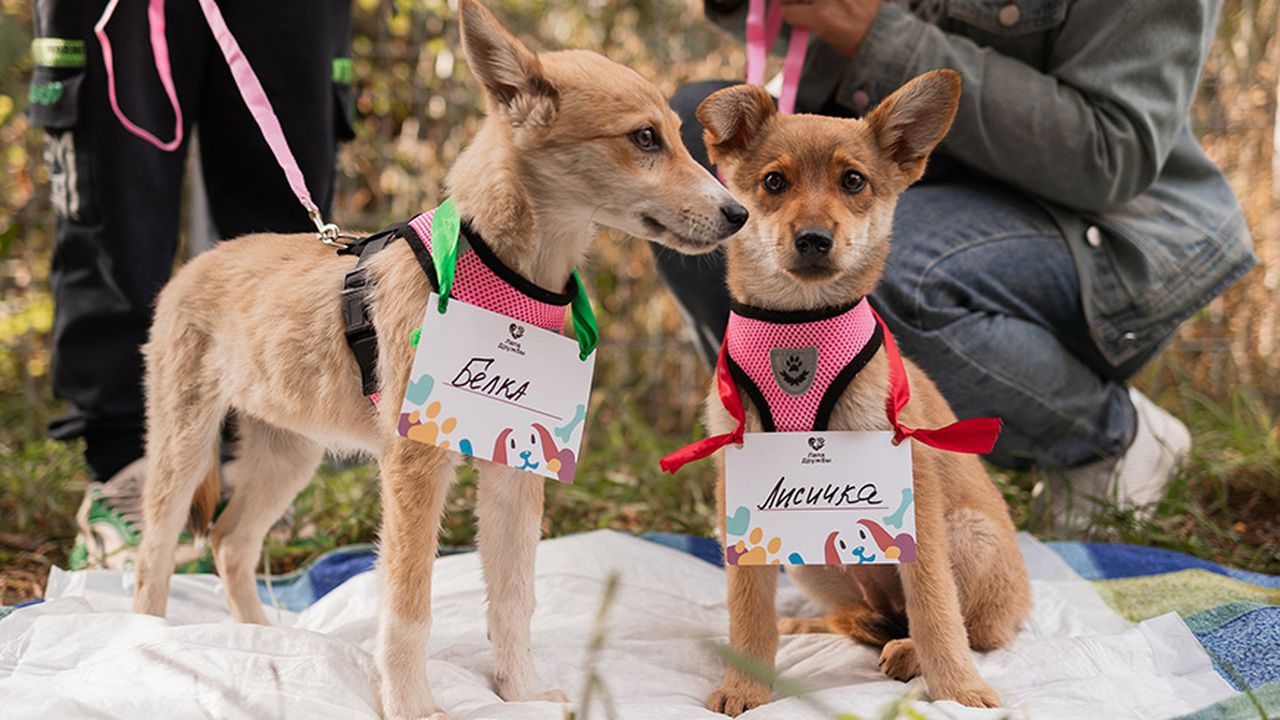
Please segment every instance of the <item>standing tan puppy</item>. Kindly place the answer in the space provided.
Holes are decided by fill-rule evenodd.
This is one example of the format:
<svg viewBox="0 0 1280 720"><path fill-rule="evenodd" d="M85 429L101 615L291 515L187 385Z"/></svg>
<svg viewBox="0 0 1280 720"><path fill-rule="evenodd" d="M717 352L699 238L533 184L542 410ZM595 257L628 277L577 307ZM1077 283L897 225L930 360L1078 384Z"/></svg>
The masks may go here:
<svg viewBox="0 0 1280 720"><path fill-rule="evenodd" d="M887 256L897 196L922 175L928 155L945 134L956 112L961 82L955 71L935 71L913 80L884 101L864 121L777 113L771 96L748 84L724 89L707 98L698 109L711 159L751 214L747 226L728 243L728 283L732 298L739 304L770 311L815 311L846 306L874 290ZM912 441L918 562L912 564L799 566L788 568L797 585L831 612L823 619L782 621L782 632L839 632L882 648L880 663L887 675L902 681L922 674L934 700L947 699L978 707L999 707L999 697L979 676L969 650L992 650L1012 641L1030 608L1029 584L1007 507L976 456L938 450ZM776 567L743 565L728 567L731 646L773 666L780 630L775 614ZM831 430L887 430L886 401L889 395L889 364L881 348L856 375L836 401L827 428ZM936 427L956 421L952 411L925 374L907 362L911 396L901 420L910 427ZM708 708L734 716L770 700L771 688L730 666L722 684L708 699ZM737 425L713 388L705 407L711 433L727 433ZM763 430L761 411L739 384L749 433ZM724 456L720 451L718 498L723 536L725 519Z"/></svg>
<svg viewBox="0 0 1280 720"><path fill-rule="evenodd" d="M379 412L362 393L359 369L343 338L342 278L356 263L306 235L251 235L222 245L188 263L161 294L147 347L148 475L144 490L145 526L138 564L135 611L164 614L176 541L199 487L195 527L207 528L217 481L214 467L220 426L230 411L237 417L240 440L233 477L235 493L210 535L232 614L239 621L267 623L252 577L266 532L312 476L326 449L375 454L381 470L382 524L380 533L381 607L377 646L383 716L390 718L442 718L427 683L425 646L430 625L431 576L441 512L458 455L396 436L397 423L415 352L410 336L421 323L432 286L406 241L394 243L369 260L370 308L377 335L377 378L383 402ZM462 46L472 72L484 87L489 116L448 175L447 186L460 215L506 267L547 292L564 288L602 225L693 254L710 251L742 225L747 213L713 177L694 162L679 140L679 122L658 90L634 72L591 52L565 51L534 56L475 1L460 1ZM563 692L547 690L535 672L530 646L535 547L540 535L544 478L479 460L478 539L487 588L489 633L494 647L494 689L504 700L566 700Z"/></svg>

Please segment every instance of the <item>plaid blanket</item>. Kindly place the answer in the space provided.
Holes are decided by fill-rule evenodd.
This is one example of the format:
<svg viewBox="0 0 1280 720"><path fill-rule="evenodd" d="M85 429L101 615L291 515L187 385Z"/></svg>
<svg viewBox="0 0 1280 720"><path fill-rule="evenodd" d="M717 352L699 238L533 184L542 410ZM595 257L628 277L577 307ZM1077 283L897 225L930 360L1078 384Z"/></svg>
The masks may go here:
<svg viewBox="0 0 1280 720"><path fill-rule="evenodd" d="M1135 623L1172 611L1181 616L1213 660L1219 673L1242 694L1189 716L1184 720L1223 720L1280 716L1280 578L1237 570L1172 551L1125 545L1059 542L1046 544L1080 575L1091 581L1101 597L1124 618Z"/></svg>

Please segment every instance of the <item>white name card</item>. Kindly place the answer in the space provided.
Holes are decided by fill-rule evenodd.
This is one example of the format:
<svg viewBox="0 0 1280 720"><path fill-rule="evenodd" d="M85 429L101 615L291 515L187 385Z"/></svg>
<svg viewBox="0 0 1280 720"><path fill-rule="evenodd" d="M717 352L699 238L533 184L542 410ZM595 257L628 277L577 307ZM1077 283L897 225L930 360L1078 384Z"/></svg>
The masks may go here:
<svg viewBox="0 0 1280 720"><path fill-rule="evenodd" d="M818 432L746 433L742 447L726 446L726 565L913 563L916 557L913 481L909 441L895 446L892 432Z"/></svg>
<svg viewBox="0 0 1280 720"><path fill-rule="evenodd" d="M594 353L585 361L581 360L576 340L454 299L449 302L446 314L437 312L438 295L430 294L414 364L402 406L398 435L566 482L572 482L581 442L595 361Z"/></svg>

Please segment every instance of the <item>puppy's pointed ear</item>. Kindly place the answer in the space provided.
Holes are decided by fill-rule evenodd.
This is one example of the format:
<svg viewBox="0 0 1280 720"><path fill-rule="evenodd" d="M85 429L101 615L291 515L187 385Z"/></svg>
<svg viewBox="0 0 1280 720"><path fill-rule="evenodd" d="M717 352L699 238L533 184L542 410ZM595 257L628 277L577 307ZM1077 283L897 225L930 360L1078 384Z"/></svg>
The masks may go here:
<svg viewBox="0 0 1280 720"><path fill-rule="evenodd" d="M753 141L768 119L777 113L773 98L764 90L758 86L742 84L722 89L707 97L699 106L696 113L698 120L704 127L704 140L713 163L719 164L725 157L746 149Z"/></svg>
<svg viewBox="0 0 1280 720"><path fill-rule="evenodd" d="M947 133L956 114L961 90L961 75L953 70L935 70L915 78L900 88L883 101L866 118L882 151L900 167L908 185L916 181L923 173L928 156Z"/></svg>
<svg viewBox="0 0 1280 720"><path fill-rule="evenodd" d="M555 87L548 81L538 58L501 26L490 12L474 0L460 0L459 11L462 46L472 73L480 82L492 102L491 108L514 126L545 126L553 120L558 109L559 97Z"/></svg>

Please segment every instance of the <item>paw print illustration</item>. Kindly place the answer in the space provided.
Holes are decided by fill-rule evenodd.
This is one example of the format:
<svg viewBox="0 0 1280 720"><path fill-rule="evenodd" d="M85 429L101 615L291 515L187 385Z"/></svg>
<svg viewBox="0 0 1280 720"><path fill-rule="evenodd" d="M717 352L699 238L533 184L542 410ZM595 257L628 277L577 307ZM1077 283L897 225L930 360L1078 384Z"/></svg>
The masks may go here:
<svg viewBox="0 0 1280 720"><path fill-rule="evenodd" d="M769 558L779 553L783 541L778 537L771 538L767 544L762 544L764 533L762 527L753 528L746 540L740 540L735 544L727 548L728 561L730 565L765 565L769 564L778 565L782 563L779 557Z"/></svg>
<svg viewBox="0 0 1280 720"><path fill-rule="evenodd" d="M415 411L401 416L401 434L409 439L438 446L445 450L450 447L449 439L442 439L456 430L457 420L453 417L448 417L438 420L441 413L441 403L437 401L432 403L423 411Z"/></svg>

